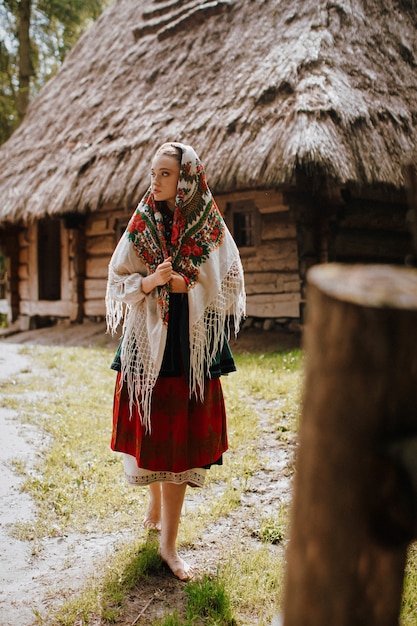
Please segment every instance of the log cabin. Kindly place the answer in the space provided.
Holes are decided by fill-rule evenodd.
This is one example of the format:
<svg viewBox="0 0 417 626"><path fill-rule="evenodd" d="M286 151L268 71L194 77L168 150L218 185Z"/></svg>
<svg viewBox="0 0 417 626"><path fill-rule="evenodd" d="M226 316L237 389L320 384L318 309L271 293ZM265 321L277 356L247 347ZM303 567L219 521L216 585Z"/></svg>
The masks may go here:
<svg viewBox="0 0 417 626"><path fill-rule="evenodd" d="M82 322L83 318L102 319L108 262L114 247L149 182L149 165L156 148L165 141L176 140L191 144L204 162L210 186L240 249L246 277L248 318L285 326L303 318L305 275L310 266L328 261L410 263L413 247L407 223L407 199L403 168L413 158L417 134L417 17L411 2L404 0L216 0L142 0L116 0L80 39L59 70L34 99L21 125L0 149L0 314L26 328L61 319Z"/></svg>

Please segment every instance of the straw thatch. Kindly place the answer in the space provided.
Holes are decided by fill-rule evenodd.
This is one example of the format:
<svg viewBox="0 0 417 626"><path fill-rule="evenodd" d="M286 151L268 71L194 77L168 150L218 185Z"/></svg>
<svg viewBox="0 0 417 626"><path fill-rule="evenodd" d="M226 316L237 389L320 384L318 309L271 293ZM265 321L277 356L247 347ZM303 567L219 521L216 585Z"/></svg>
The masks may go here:
<svg viewBox="0 0 417 626"><path fill-rule="evenodd" d="M217 192L255 186L268 188L292 181L296 168L322 173L340 183L403 185L402 164L415 147L417 132L417 19L413 0L127 0L116 0L77 44L56 76L45 86L30 108L25 121L0 151L0 222L73 211L93 211L104 204L126 208L134 205L148 184L149 160L159 143L172 138L193 144L205 162L211 187Z"/></svg>

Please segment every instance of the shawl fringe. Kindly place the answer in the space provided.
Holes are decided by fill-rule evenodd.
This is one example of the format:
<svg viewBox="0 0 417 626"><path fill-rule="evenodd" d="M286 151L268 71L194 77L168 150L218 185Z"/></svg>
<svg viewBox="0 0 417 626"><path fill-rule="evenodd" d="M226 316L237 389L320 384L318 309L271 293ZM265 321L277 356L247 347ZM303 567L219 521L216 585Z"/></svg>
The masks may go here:
<svg viewBox="0 0 417 626"><path fill-rule="evenodd" d="M122 334L123 338L121 352L122 374L120 378L120 384L126 383L131 414L136 403L146 432L151 432L151 415L152 393L159 374L160 364L159 359L152 358L152 352L148 334L146 304L145 300L136 306L125 305L107 293L106 297L108 333L115 334L123 318ZM190 395L203 401L207 374L218 350L222 348L225 335L230 338L232 325L236 337L242 320L245 316L246 298L241 282L242 270L240 260L235 260L222 282L220 290L213 301L204 309L203 314L190 329L190 369L189 373ZM161 324L161 332L166 335L166 327ZM166 337L163 337L162 345L165 345Z"/></svg>
<svg viewBox="0 0 417 626"><path fill-rule="evenodd" d="M204 399L204 383L209 368L215 357L218 350L222 350L226 330L226 337L230 338L230 322L232 318L235 337L237 335L241 321L245 314L246 300L244 292L240 288L240 282L241 271L240 262L235 261L222 281L221 288L214 301L207 306L203 314L190 329L190 395ZM237 303L231 312L230 310L230 301Z"/></svg>

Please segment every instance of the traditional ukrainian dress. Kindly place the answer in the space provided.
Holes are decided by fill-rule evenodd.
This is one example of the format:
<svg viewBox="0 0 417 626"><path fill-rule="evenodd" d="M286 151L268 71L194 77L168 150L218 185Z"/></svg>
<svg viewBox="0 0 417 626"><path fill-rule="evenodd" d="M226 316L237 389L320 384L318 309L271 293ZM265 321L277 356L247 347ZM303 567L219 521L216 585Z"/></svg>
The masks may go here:
<svg viewBox="0 0 417 626"><path fill-rule="evenodd" d="M203 168L196 154L188 145L173 143L183 150L175 213L171 213L163 203L156 203L149 189L134 214L112 257L106 298L108 326L114 333L124 315L123 337L112 367L118 371L114 396L112 450L124 453L125 478L132 484L147 484L155 481L186 482L193 486L202 486L206 468L220 462L228 446L225 408L220 380L220 376L236 370L225 332L231 316L237 333L245 308L243 272L237 248L223 220L207 185ZM174 269L183 275L189 287L188 293L169 293L169 286L161 287L146 295L141 291L142 278L153 271L168 256L172 256Z"/></svg>

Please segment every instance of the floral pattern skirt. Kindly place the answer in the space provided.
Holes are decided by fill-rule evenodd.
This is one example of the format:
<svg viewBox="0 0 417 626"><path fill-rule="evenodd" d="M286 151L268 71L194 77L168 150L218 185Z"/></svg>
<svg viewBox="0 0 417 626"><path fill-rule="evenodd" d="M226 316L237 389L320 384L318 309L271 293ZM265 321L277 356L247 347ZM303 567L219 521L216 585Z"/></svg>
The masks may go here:
<svg viewBox="0 0 417 626"><path fill-rule="evenodd" d="M153 391L151 415L151 431L147 432L141 423L137 405L130 413L129 400L126 385L121 385L121 374L118 373L115 386L111 448L128 456L125 460L125 474L128 481L133 484L145 484L163 480L176 483L187 482L193 486L201 486L204 481L204 469L222 461L222 455L228 448L225 405L221 385L220 378L206 380L203 403L194 397L190 398L188 381L185 375L173 377L159 377Z"/></svg>

